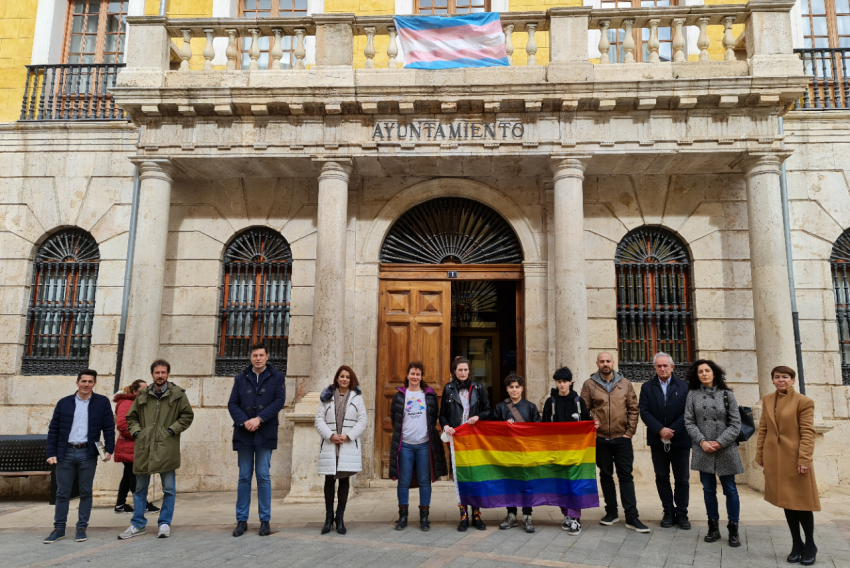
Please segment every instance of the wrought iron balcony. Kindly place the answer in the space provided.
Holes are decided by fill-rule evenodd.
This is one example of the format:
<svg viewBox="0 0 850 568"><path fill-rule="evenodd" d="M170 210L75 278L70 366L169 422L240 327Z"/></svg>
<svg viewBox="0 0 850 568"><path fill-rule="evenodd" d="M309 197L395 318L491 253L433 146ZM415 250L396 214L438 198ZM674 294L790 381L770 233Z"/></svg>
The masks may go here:
<svg viewBox="0 0 850 568"><path fill-rule="evenodd" d="M91 121L128 120L123 110L117 107L109 91L115 84L118 72L126 66L123 64L63 64L59 65L27 65L27 77L19 121Z"/></svg>
<svg viewBox="0 0 850 568"><path fill-rule="evenodd" d="M800 54L805 72L811 78L808 89L804 93L803 99L795 104L795 109L810 110L850 109L850 83L847 71L850 48L818 48L814 49L795 49L794 52Z"/></svg>

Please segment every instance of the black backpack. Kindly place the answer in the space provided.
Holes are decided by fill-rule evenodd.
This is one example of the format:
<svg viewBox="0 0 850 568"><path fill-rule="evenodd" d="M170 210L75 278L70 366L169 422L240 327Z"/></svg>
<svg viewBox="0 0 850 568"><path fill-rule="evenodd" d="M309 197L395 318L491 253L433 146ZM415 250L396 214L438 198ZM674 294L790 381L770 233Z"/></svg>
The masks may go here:
<svg viewBox="0 0 850 568"><path fill-rule="evenodd" d="M741 426L739 434L736 440L736 445L745 442L751 438L755 431L754 421L752 407L738 406L740 418ZM724 402L726 409L727 427L729 423L728 417L729 413L728 391L724 391Z"/></svg>

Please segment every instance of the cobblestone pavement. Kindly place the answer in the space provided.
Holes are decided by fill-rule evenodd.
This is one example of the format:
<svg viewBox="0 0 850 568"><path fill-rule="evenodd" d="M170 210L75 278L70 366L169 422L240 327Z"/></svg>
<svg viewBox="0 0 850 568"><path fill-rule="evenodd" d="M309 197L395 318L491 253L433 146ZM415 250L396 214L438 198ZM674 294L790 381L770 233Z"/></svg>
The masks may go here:
<svg viewBox="0 0 850 568"><path fill-rule="evenodd" d="M545 507L535 509L536 534L527 534L518 528L500 532L496 519L505 513L499 510L486 511L487 531L457 532L451 491L435 491L432 517L435 521L430 533L421 532L414 514L411 525L403 532L392 531L393 492L379 489L360 490L350 502L347 517L348 535L320 535L323 505L283 505L282 495L274 497L272 536L263 538L256 534L258 526L253 510L248 533L239 539L231 537L234 493L178 495L177 511L170 539L156 539L156 516L149 516L148 534L124 542L115 536L129 524L129 515L115 515L110 509L94 509L86 543L74 543L70 530L66 539L49 546L41 542L52 526L52 506L16 503L14 509L0 502L0 542L0 564L4 568L60 566L114 567L201 566L205 568L262 564L298 568L404 568L549 566L555 568L606 566L617 568L742 567L765 568L783 566L791 545L786 523L778 521L778 516L768 517L756 493L743 495L744 522L741 527L742 547L733 550L725 541L709 544L701 540L707 528L696 511L703 509L701 501L692 502L694 530L660 529L657 513L643 513L643 519L652 530L650 535L626 530L622 522L608 528L598 524L601 509L586 511L582 535L571 538L559 528L557 508ZM816 537L819 549L817 566L850 568L850 498L843 492L831 495L830 514L817 513ZM77 516L72 502L71 520Z"/></svg>

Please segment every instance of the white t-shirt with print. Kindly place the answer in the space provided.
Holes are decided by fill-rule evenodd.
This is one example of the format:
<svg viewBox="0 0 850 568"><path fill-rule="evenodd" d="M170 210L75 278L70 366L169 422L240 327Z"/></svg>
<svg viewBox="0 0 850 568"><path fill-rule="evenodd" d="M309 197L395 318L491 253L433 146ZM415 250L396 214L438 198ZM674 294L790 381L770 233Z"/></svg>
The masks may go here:
<svg viewBox="0 0 850 568"><path fill-rule="evenodd" d="M415 445L421 444L428 441L427 419L427 409L425 392L421 390L417 391L406 390L402 435L402 443L406 444Z"/></svg>

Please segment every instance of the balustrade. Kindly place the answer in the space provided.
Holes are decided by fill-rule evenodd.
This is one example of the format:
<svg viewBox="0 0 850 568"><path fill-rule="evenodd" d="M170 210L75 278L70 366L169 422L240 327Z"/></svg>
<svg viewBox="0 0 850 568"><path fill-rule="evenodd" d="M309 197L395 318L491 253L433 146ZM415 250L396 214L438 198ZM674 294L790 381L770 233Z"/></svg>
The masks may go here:
<svg viewBox="0 0 850 568"><path fill-rule="evenodd" d="M817 49L795 49L794 52L799 54L802 59L802 66L805 74L810 77L810 83L808 88L804 93L802 101L797 100L796 109L813 109L817 110L832 109L850 109L850 77L848 77L848 60L850 60L850 48L819 48Z"/></svg>

